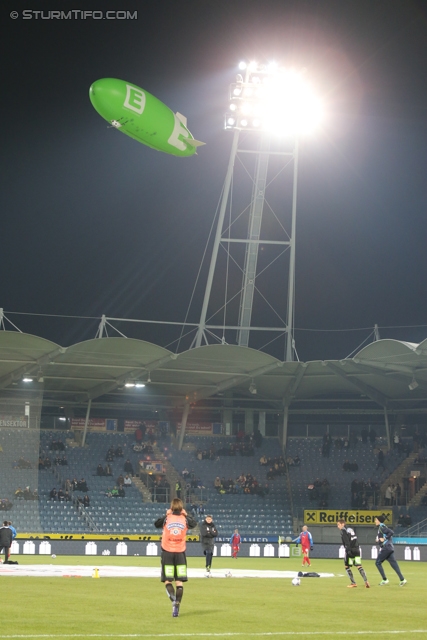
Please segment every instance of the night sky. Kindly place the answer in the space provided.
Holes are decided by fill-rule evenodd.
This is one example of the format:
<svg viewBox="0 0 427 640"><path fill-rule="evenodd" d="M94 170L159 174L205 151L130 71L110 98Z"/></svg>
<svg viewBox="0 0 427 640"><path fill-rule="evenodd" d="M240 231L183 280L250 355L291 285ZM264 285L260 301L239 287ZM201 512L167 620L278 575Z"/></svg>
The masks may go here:
<svg viewBox="0 0 427 640"><path fill-rule="evenodd" d="M300 360L344 358L369 336L376 322L381 336L417 342L427 338L427 2L410 0L191 0L99 2L81 3L82 10L137 10L137 20L87 20L23 19L22 10L46 10L46 2L12 3L2 10L2 158L0 308L22 331L37 334L65 346L95 336L100 315L183 322L225 177L233 134L222 130L230 83L234 81L240 59L274 60L306 70L324 100L327 115L322 130L302 145L298 199L296 263L296 345ZM194 137L207 143L195 157L179 159L150 149L109 128L89 102L90 83L104 77L117 77L139 85L188 118L188 125ZM119 324L122 332L166 346L176 334L150 326ZM187 320L198 322L206 269ZM79 9L77 2L48 3L51 10ZM20 14L14 20L8 15L12 9ZM284 358L280 347L272 354Z"/></svg>

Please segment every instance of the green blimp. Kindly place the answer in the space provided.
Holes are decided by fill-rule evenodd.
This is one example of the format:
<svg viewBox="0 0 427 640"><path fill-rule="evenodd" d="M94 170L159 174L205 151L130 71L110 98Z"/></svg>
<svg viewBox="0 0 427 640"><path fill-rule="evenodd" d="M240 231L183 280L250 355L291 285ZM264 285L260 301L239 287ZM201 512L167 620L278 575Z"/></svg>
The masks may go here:
<svg viewBox="0 0 427 640"><path fill-rule="evenodd" d="M95 81L90 88L90 99L95 110L113 127L132 138L156 150L180 157L192 156L203 143L194 139L187 127L186 117L179 113L175 113L153 95L137 86L122 80L111 78L105 78Z"/></svg>

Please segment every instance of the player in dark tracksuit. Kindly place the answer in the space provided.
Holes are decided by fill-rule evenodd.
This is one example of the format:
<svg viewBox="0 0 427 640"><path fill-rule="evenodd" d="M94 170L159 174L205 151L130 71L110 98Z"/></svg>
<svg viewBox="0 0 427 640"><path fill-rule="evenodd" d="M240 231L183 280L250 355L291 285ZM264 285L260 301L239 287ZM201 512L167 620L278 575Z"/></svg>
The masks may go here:
<svg viewBox="0 0 427 640"><path fill-rule="evenodd" d="M350 584L347 588L353 588L357 587L351 568L352 566L356 566L365 583L365 588L371 588L365 572L362 566L361 561L360 549L355 532L351 527L347 526L344 520L341 519L336 523L341 532L342 543L345 549L345 556L344 560L346 572L350 579Z"/></svg>
<svg viewBox="0 0 427 640"><path fill-rule="evenodd" d="M8 525L8 521L4 521L2 527L0 527L0 552L3 548L5 554L5 558L4 563L8 563L9 556L9 552L13 539L13 535L11 530Z"/></svg>
<svg viewBox="0 0 427 640"><path fill-rule="evenodd" d="M212 515L207 515L203 522L200 526L200 533L201 541L203 552L206 557L206 568L207 574L210 574L214 549L214 545L215 539L218 535L218 532L213 521Z"/></svg>
<svg viewBox="0 0 427 640"><path fill-rule="evenodd" d="M401 572L398 564L394 556L394 547L392 541L392 537L395 532L384 524L384 516L381 515L375 518L375 523L378 528L376 541L380 544L381 548L375 563L377 568L381 575L382 579L379 586L383 586L389 583L383 568L382 564L386 559L399 577L400 581L399 586L404 586L407 582Z"/></svg>

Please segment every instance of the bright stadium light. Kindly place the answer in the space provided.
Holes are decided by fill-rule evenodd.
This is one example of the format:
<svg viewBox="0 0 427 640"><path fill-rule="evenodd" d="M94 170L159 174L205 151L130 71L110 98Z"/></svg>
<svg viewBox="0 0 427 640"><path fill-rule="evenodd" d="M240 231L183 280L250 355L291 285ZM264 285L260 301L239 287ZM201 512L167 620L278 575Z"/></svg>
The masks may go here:
<svg viewBox="0 0 427 640"><path fill-rule="evenodd" d="M239 81L232 85L230 89L230 97L232 101L229 108L233 111L233 116L237 116L234 125L226 119L226 128L237 128L254 129L278 135L297 136L308 134L316 130L321 122L323 115L323 108L321 102L306 79L304 73L291 69L280 68L276 62L261 66L252 61L246 68L245 79L240 81L241 76L238 76ZM256 117L251 126L246 119L251 115Z"/></svg>

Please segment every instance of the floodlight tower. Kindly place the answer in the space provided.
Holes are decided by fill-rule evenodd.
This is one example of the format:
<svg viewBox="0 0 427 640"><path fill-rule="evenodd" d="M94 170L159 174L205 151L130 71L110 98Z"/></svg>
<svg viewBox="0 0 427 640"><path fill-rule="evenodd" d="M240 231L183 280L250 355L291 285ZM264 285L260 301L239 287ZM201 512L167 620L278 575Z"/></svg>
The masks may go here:
<svg viewBox="0 0 427 640"><path fill-rule="evenodd" d="M233 243L243 243L245 247L238 317L236 324L223 327L237 331L237 344L248 347L250 330L274 331L284 333L286 338L285 359L290 362L294 357L294 340L295 244L298 165L298 140L301 133L315 125L320 115L320 105L305 82L302 74L273 64L261 65L253 62L239 64L240 73L236 76L236 82L230 86L230 104L225 119L225 128L234 134L228 167L219 212L212 254L199 325L193 346L201 346L203 341L207 342L207 330L219 327L207 324L207 315L219 250L222 245L227 253ZM252 317L254 294L257 288L258 260L261 245L277 245L279 249L289 254L286 321L279 327L252 327ZM272 157L283 156L293 167L290 229L286 230L283 237L266 238L263 234L263 217L266 206L266 190L270 182L278 178L269 176L269 166ZM235 160L246 154L255 156L252 179L252 186L246 235L230 236L230 223L225 224L225 214L230 201L230 194L235 168ZM283 278L278 283L279 292L284 291Z"/></svg>

